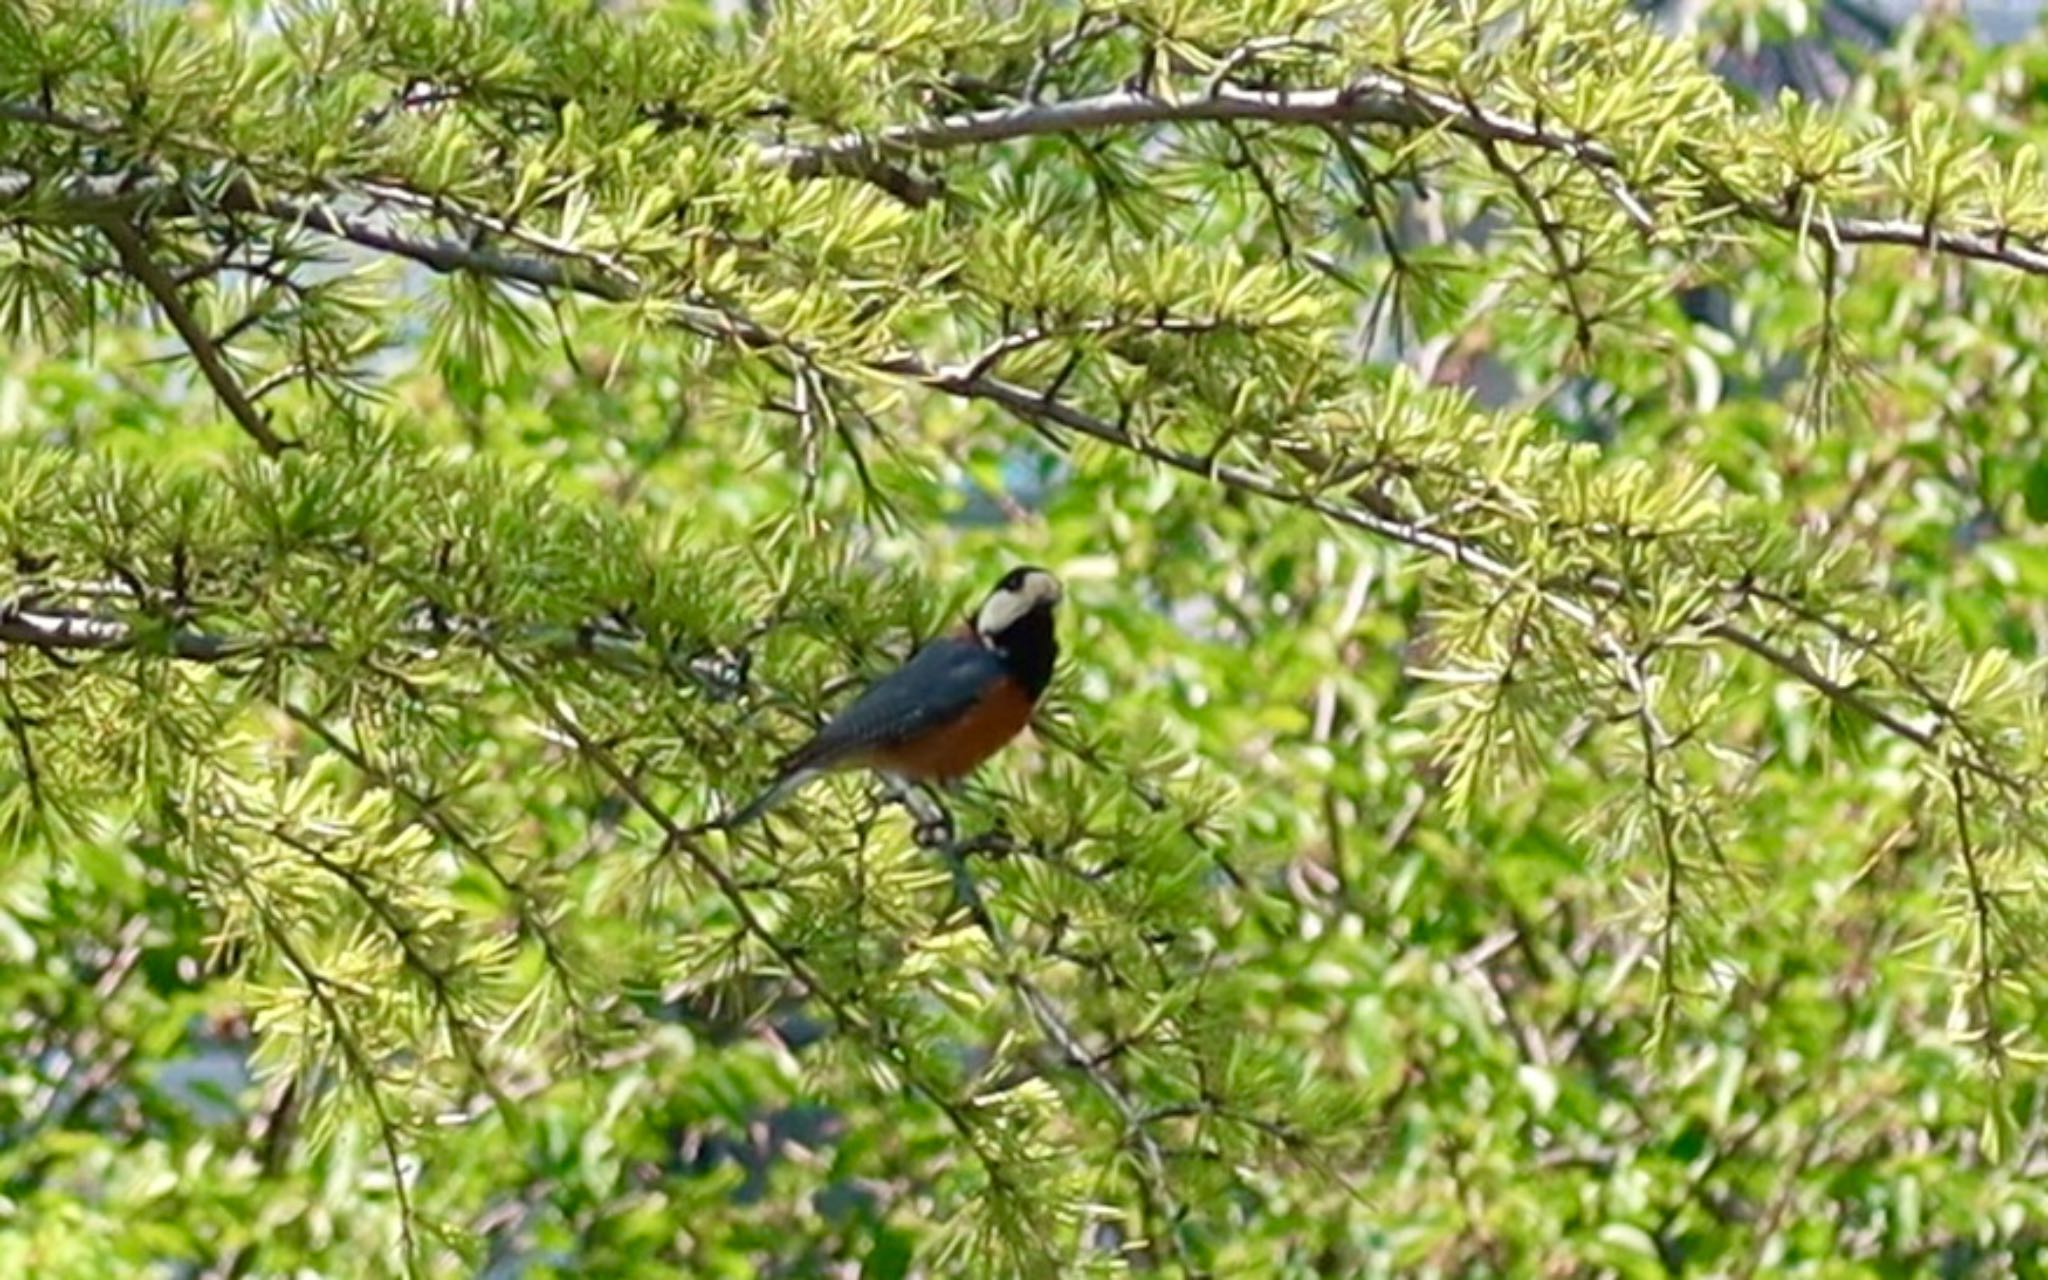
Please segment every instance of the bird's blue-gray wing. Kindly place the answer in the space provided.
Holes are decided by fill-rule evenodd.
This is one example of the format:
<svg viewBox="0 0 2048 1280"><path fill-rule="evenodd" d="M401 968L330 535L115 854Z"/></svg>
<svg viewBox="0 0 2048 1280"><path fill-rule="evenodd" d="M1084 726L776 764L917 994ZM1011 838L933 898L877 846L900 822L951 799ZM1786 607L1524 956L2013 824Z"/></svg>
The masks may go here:
<svg viewBox="0 0 2048 1280"><path fill-rule="evenodd" d="M911 740L960 718L1005 674L998 655L972 640L949 636L937 639L918 651L905 665L873 685L817 733L815 737L784 760L781 771L786 774L808 768L825 767L858 752Z"/></svg>

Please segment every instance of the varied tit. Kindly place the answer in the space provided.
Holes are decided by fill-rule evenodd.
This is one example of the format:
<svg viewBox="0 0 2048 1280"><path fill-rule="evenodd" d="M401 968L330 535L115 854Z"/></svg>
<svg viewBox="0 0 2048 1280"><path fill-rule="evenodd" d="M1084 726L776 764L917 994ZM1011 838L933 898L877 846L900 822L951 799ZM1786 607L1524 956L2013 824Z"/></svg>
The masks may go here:
<svg viewBox="0 0 2048 1280"><path fill-rule="evenodd" d="M730 828L752 821L818 775L845 769L868 767L906 783L950 784L969 773L1023 731L1052 677L1058 652L1053 614L1064 593L1058 579L1043 569L1026 566L1013 569L1002 578L967 625L924 646L896 671L878 681L779 764L773 784L744 809L714 825Z"/></svg>

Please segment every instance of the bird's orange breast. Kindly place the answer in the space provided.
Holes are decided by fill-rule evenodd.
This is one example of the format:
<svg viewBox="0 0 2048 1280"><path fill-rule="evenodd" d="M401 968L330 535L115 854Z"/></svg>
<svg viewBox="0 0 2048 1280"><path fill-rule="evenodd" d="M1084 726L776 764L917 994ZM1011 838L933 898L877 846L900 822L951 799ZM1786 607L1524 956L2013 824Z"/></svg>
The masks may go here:
<svg viewBox="0 0 2048 1280"><path fill-rule="evenodd" d="M1034 702L1017 682L1008 678L997 681L965 714L950 723L912 740L876 750L871 757L874 766L919 781L951 781L967 774L1019 734L1029 721Z"/></svg>

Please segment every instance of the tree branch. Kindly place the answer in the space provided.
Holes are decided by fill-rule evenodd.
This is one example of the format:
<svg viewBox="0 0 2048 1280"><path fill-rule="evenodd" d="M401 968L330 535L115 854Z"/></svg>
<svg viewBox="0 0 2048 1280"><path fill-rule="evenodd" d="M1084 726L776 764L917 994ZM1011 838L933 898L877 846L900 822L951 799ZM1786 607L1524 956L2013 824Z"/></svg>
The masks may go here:
<svg viewBox="0 0 2048 1280"><path fill-rule="evenodd" d="M112 219L100 224L100 230L113 245L126 271L150 293L192 354L209 383L235 420L269 455L276 456L291 446L270 428L268 414L258 408L241 387L206 328L199 323L185 303L176 284L150 255L143 231L127 221Z"/></svg>
<svg viewBox="0 0 2048 1280"><path fill-rule="evenodd" d="M284 635L231 634L186 627L155 630L124 618L0 601L0 647L12 645L54 653L156 652L177 660L211 664L278 652L321 653L331 649L330 639L315 627ZM443 619L404 625L394 633L392 644L433 650L460 643L512 643L567 658L584 658L656 670L674 670L674 659L681 656L682 670L703 686L725 696L737 692L747 682L746 657L710 650L685 656L663 654L637 633L594 624L576 627L509 624L476 619Z"/></svg>
<svg viewBox="0 0 2048 1280"><path fill-rule="evenodd" d="M1004 980L1050 1046L1100 1094L1117 1115L1123 1127L1125 1141L1135 1145L1143 1166L1138 1178L1146 1203L1167 1219L1164 1229L1168 1251L1185 1266L1185 1253L1172 1233L1184 1212L1171 1192L1163 1153L1146 1126L1144 1116L1105 1059L1088 1051L1059 1005L1019 968L1006 932L987 907L969 867L969 843L948 839L938 846L951 868L957 896L998 960Z"/></svg>
<svg viewBox="0 0 2048 1280"><path fill-rule="evenodd" d="M16 645L48 651L120 652L138 647L136 629L126 621L63 611L24 610L12 604L0 605L0 645ZM234 637L189 630L170 631L164 642L164 651L177 659L206 663L222 662L269 646L271 642L252 637ZM308 642L304 648L325 647L323 642Z"/></svg>
<svg viewBox="0 0 2048 1280"><path fill-rule="evenodd" d="M1131 89L1053 103L1029 103L888 128L874 134L846 134L817 144L762 147L760 158L801 178L825 175L863 176L881 158L1033 137L1162 124L1245 121L1312 127L1386 125L1415 130L1442 127L1466 136L1542 148L1606 170L1619 168L1614 154L1605 147L1544 126L1460 102L1455 96L1423 89L1389 75L1368 72L1340 89L1252 90L1225 83L1207 95L1175 100Z"/></svg>
<svg viewBox="0 0 2048 1280"><path fill-rule="evenodd" d="M1589 170L1640 230L1651 227L1651 207L1623 181L1621 157L1607 143L1491 109L1383 72L1365 72L1341 88L1253 89L1222 82L1203 94L1179 99L1128 89L1050 103L1036 101L887 128L873 134L847 133L815 143L762 145L755 152L760 161L799 177L850 176L876 182L913 205L935 197L939 185L901 173L889 159L1026 138L1165 124L1244 121L1325 129L1381 125L1415 131L1439 128L1470 139L1528 147L1567 158ZM1697 159L1684 160L1705 183L1709 197L1751 220L1795 233L1820 225L1838 243L1913 247L2048 276L2048 247L2004 227L1950 230L1915 219L1807 214L1740 194ZM266 214L446 271L489 267L487 274L543 287L565 286L617 300L616 281L566 281L552 268L452 242L408 240L317 203L259 196L238 179L208 200L210 208ZM27 172L0 170L0 205L25 202L48 187L57 188L43 217L92 223L147 207L157 217L193 212L194 204L165 179L121 175L42 180ZM100 139L121 135L116 121L57 112L33 103L0 101L0 118Z"/></svg>
<svg viewBox="0 0 2048 1280"><path fill-rule="evenodd" d="M1389 81L1367 76L1360 91L1258 93L1225 86L1217 98L1176 103L1128 92L1041 107L1021 106L887 131L880 138L896 147L947 147L1053 131L1179 119L1275 119L1317 125L1321 116L1452 126L1454 131L1563 152L1599 168L1613 169L1617 161L1605 148ZM965 367L939 368L915 353L901 352L867 361L869 372L912 381L949 394L996 404L1035 426L1065 428L1230 487L1298 506L1504 582L1519 581L1520 572L1481 547L1409 520L1364 492L1335 503L1277 478L1141 440L1119 426L1050 395ZM442 272L467 271L544 290L563 289L619 303L643 300L649 287L636 273L597 255L568 256L573 247L517 254L394 227L320 203L261 196L245 182L234 182L215 195L212 207L295 223L367 249L388 253ZM1809 660L1716 613L1692 620L1698 633L1740 647L1923 749L1932 747L1936 736L1817 670ZM1837 239L1924 245L2048 275L2048 254L1966 233L1937 232L1902 222L1834 220ZM89 222L193 212L197 208L182 189L167 185L141 189L93 178L71 211ZM683 298L669 303L673 323L700 336L812 358L802 345L711 302ZM0 612L0 640L38 636L47 647L119 648L99 623L67 623L68 646L18 613ZM827 172L868 142L848 137L814 148L770 148L767 154L799 174ZM1599 627L1594 607L1546 588L1546 605L1583 628ZM1970 771L2009 787L2019 780L1977 751L1966 760ZM1771 225L1793 226L1769 211L1743 206ZM1582 587L1596 598L1612 595L1600 582ZM187 656L206 659L202 640Z"/></svg>
<svg viewBox="0 0 2048 1280"><path fill-rule="evenodd" d="M298 975L323 1016L353 1083L371 1108L393 1184L398 1210L405 1273L409 1278L418 1274L419 1248L415 1208L400 1139L400 1129L382 1092L382 1077L356 1033L354 1023L334 993L331 979L314 966L293 940L292 931L280 920L268 899L254 887L246 870L235 866L234 875L263 933L288 967Z"/></svg>
<svg viewBox="0 0 2048 1280"><path fill-rule="evenodd" d="M1426 553L1506 584L1521 582L1524 576L1518 569L1471 542L1401 517L1392 507L1368 493L1355 494L1350 502L1334 502L1263 474L1140 439L1114 423L1010 382L987 376L969 378L926 369L923 377L938 390L999 405L1020 417L1072 430L1188 473L1298 507ZM1937 735L1885 709L1861 693L1825 675L1800 653L1775 644L1726 616L1711 613L1695 616L1690 623L1700 634L1741 648L1825 696L1922 748L1934 749ZM1536 587L1548 608L1597 636L1602 627L1594 607L1547 587ZM1979 751L1963 758L1963 767L2004 787L2025 787L2025 783ZM1586 592L1602 599L1611 598L1617 588L1612 583L1588 583ZM892 371L917 376L915 359L901 356L891 364Z"/></svg>
<svg viewBox="0 0 2048 1280"><path fill-rule="evenodd" d="M1996 999L1999 968L1994 954L1997 905L1992 891L1987 884L1981 854L1973 838L1968 777L1959 767L1950 769L1949 780L1959 855L1964 869L1971 925L1971 992L1978 1009L1981 1034L1995 1083L2002 1083L2006 1068L2006 1046L2003 1029L1998 1021Z"/></svg>
<svg viewBox="0 0 2048 1280"><path fill-rule="evenodd" d="M469 1069L477 1086L490 1098L507 1127L514 1135L521 1133L526 1122L494 1075L482 1046L482 1039L495 1037L494 1029L481 1026L458 1005L455 988L459 976L452 970L437 963L421 947L419 940L425 929L420 922L407 916L358 868L336 858L315 839L294 831L289 824L280 821L272 823L248 822L243 825L252 834L267 837L296 852L345 886L382 926L402 956L406 966L426 982L432 1002L454 1047Z"/></svg>
<svg viewBox="0 0 2048 1280"><path fill-rule="evenodd" d="M1385 125L1415 131L1438 128L1485 143L1519 145L1566 157L1591 171L1639 230L1651 227L1651 207L1621 179L1621 158L1606 144L1414 85L1384 73L1367 73L1343 88L1254 90L1222 83L1209 95L1176 100L1128 90L1046 104L1030 103L888 128L874 134L846 134L818 143L762 147L760 157L800 178L829 175L872 178L885 157L946 150L1017 139L1149 125L1241 121L1308 127ZM1950 230L1904 218L1804 216L1797 210L1775 207L1732 191L1716 174L1704 173L1712 196L1754 221L1797 233L1812 225L1824 226L1837 242L1915 247L2048 276L2048 250L2006 229Z"/></svg>
<svg viewBox="0 0 2048 1280"><path fill-rule="evenodd" d="M466 833L437 799L406 782L394 769L377 765L360 744L296 702L286 698L276 704L289 718L320 738L370 783L402 799L413 815L410 821L427 828L484 870L512 900L518 932L538 944L544 961L562 990L564 1003L581 1035L592 1018L580 995L582 986L543 911L538 908L520 881L507 872L481 841Z"/></svg>

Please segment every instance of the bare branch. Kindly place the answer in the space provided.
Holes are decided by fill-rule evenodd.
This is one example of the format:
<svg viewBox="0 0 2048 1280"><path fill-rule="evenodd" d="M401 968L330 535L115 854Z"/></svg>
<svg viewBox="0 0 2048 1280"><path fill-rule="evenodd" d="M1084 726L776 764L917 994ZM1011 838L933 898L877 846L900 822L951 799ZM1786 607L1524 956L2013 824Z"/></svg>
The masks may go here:
<svg viewBox="0 0 2048 1280"><path fill-rule="evenodd" d="M9 604L0 606L0 646L15 645L56 652L73 651L104 652L130 650L139 642L133 626L125 621L71 612L25 610ZM164 643L169 655L189 662L218 663L263 647L266 642L250 637L230 637L189 630L171 631Z"/></svg>
<svg viewBox="0 0 2048 1280"><path fill-rule="evenodd" d="M1639 231L1653 228L1652 207L1622 179L1620 157L1603 143L1493 110L1380 73L1367 73L1341 89L1255 90L1220 83L1213 94L1176 100L1128 90L1047 104L1029 103L886 129L876 134L848 134L816 144L764 147L760 156L802 178L832 174L866 177L882 157L944 150L1031 137L1150 125L1240 121L1325 128L1382 125L1412 130L1440 128L1478 141L1525 146L1565 157L1591 171ZM1797 233L1810 224L1825 226L1836 241L1920 248L2048 276L2048 249L2006 229L1956 230L1914 220L1839 216L1803 217L1797 209L1777 207L1736 194L1716 175L1704 173L1711 196L1754 221Z"/></svg>
<svg viewBox="0 0 2048 1280"><path fill-rule="evenodd" d="M1748 218L1797 234L1820 228L1839 244L1866 244L1910 247L2010 268L2037 275L2048 275L2048 248L2012 230L1998 226L1981 231L1943 229L1934 223L1901 218L1836 217L1827 213L1803 218L1797 209L1779 208L1741 197L1717 185L1716 193Z"/></svg>
<svg viewBox="0 0 2048 1280"><path fill-rule="evenodd" d="M890 128L875 134L848 134L817 144L762 147L760 158L801 178L830 174L865 176L865 167L881 158L1031 137L1162 124L1239 121L1319 127L1385 125L1417 130L1441 126L1466 136L1538 147L1602 168L1617 169L1615 156L1602 146L1556 130L1460 102L1456 97L1412 86L1392 76L1372 72L1338 89L1252 90L1222 82L1211 94L1179 100L1128 90L1047 104L1029 103Z"/></svg>
<svg viewBox="0 0 2048 1280"><path fill-rule="evenodd" d="M1327 129L1380 125L1415 131L1439 128L1467 138L1532 148L1567 158L1589 170L1639 231L1653 227L1652 206L1625 182L1618 153L1599 141L1417 85L1386 72L1365 72L1342 88L1252 89L1220 82L1209 92L1180 99L1129 89L1051 103L1030 100L1011 106L891 127L874 134L845 134L816 143L763 145L755 152L760 160L800 178L836 175L872 180L911 204L924 204L940 192L939 184L904 173L890 159L1017 139L1164 124L1246 121ZM1837 242L1913 247L2048 276L2048 247L2006 228L1949 229L1915 219L1808 214L1736 193L1712 168L1687 155L1684 159L1711 199L1749 219L1795 233L1819 225ZM564 286L616 299L615 282L560 280L558 270L452 242L410 241L321 205L258 196L239 179L208 199L212 208L263 213L445 270L476 269L476 260L492 261L491 275L544 287ZM170 182L131 174L39 181L33 174L0 169L0 205L23 202L54 184L54 216L62 220L95 222L148 207L155 217L189 213L194 207ZM0 118L92 137L120 136L115 121L64 114L33 103L0 101Z"/></svg>
<svg viewBox="0 0 2048 1280"><path fill-rule="evenodd" d="M180 626L154 630L127 618L0 601L0 648L11 645L54 653L156 652L180 661L219 663L277 653L322 653L332 647L329 638L317 628L308 627L277 635L231 634ZM681 672L721 697L730 695L746 684L745 656L709 650L691 654L664 654L638 633L598 624L570 627L445 617L408 623L395 630L393 645L430 651L479 642L510 644L564 658L584 658L628 667Z"/></svg>

